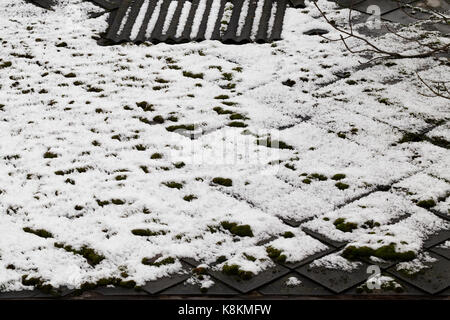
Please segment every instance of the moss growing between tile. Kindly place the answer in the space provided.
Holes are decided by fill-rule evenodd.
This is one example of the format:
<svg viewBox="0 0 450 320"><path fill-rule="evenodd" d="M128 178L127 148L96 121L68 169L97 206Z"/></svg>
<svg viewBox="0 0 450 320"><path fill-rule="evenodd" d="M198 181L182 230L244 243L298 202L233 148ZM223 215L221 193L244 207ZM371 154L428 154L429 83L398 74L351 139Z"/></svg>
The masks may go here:
<svg viewBox="0 0 450 320"><path fill-rule="evenodd" d="M45 281L41 279L43 278L38 277L34 277L28 278L28 275L23 275L22 277L22 281L21 281L24 286L31 286L39 290L44 293L53 295L57 295L60 293L54 287L49 284L45 284Z"/></svg>
<svg viewBox="0 0 450 320"><path fill-rule="evenodd" d="M285 232L281 235L285 238L291 238L295 237L294 233L290 232L291 231L287 231Z"/></svg>
<svg viewBox="0 0 450 320"><path fill-rule="evenodd" d="M349 246L343 251L342 256L349 260L360 260L363 258L368 258L372 256L386 260L397 261L401 262L413 260L416 256L415 252L411 251L399 252L396 251L396 243L391 243L391 244L380 247L377 249L373 249L369 247L365 246L359 247L353 246Z"/></svg>
<svg viewBox="0 0 450 320"><path fill-rule="evenodd" d="M155 236L164 235L167 233L163 230L157 231L152 231L148 229L134 229L131 231L133 235L140 236Z"/></svg>
<svg viewBox="0 0 450 320"><path fill-rule="evenodd" d="M231 110L226 110L219 106L215 107L213 109L216 113L220 115L229 114L233 114L233 111Z"/></svg>
<svg viewBox="0 0 450 320"><path fill-rule="evenodd" d="M345 232L352 232L353 230L358 228L358 225L355 223L347 222L346 223L344 218L339 218L335 220L333 224L334 224L337 229L342 231Z"/></svg>
<svg viewBox="0 0 450 320"><path fill-rule="evenodd" d="M65 251L80 255L84 257L90 265L94 267L98 264L103 260L106 258L103 255L99 254L93 249L86 246L82 246L80 249L76 249L69 245L65 245L61 243L54 243L55 248L60 248L65 250Z"/></svg>
<svg viewBox="0 0 450 320"><path fill-rule="evenodd" d="M265 139L263 139L257 140L257 145L265 146L266 147L282 149L287 149L291 150L294 149L293 147L289 145L282 141L274 140L273 140L269 137Z"/></svg>
<svg viewBox="0 0 450 320"><path fill-rule="evenodd" d="M217 95L219 96L215 96L214 99L221 100L225 100L231 98L227 95Z"/></svg>
<svg viewBox="0 0 450 320"><path fill-rule="evenodd" d="M170 126L166 128L167 131L172 132L178 130L186 130L191 131L195 130L195 125L193 124L189 124L185 125L176 125Z"/></svg>
<svg viewBox="0 0 450 320"><path fill-rule="evenodd" d="M266 251L269 257L270 258L275 261L280 263L284 263L286 260L286 255L282 254L282 250L277 249L270 246L266 248Z"/></svg>
<svg viewBox="0 0 450 320"><path fill-rule="evenodd" d="M183 168L185 165L185 163L181 161L179 162L173 163L174 167L178 169Z"/></svg>
<svg viewBox="0 0 450 320"><path fill-rule="evenodd" d="M57 158L58 156L57 154L49 151L48 151L44 153L43 158L50 159Z"/></svg>
<svg viewBox="0 0 450 320"><path fill-rule="evenodd" d="M149 157L152 159L162 159L163 157L164 156L160 153L154 153Z"/></svg>
<svg viewBox="0 0 450 320"><path fill-rule="evenodd" d="M173 264L175 263L175 259L173 257L169 257L161 260L156 260L156 262L154 258L143 258L141 262L145 265L159 267L165 265Z"/></svg>
<svg viewBox="0 0 450 320"><path fill-rule="evenodd" d="M254 275L253 273L249 271L245 271L239 268L241 267L235 264L231 265L229 265L225 264L222 268L222 272L227 275L234 276L236 276L242 279L243 280L250 280Z"/></svg>
<svg viewBox="0 0 450 320"><path fill-rule="evenodd" d="M178 182L172 181L168 181L170 182L163 182L164 185L170 188L173 188L178 189L178 190L183 188L183 184Z"/></svg>
<svg viewBox="0 0 450 320"><path fill-rule="evenodd" d="M248 125L243 122L239 121L233 121L228 123L227 122L227 126L232 127L244 128L248 126Z"/></svg>
<svg viewBox="0 0 450 320"><path fill-rule="evenodd" d="M435 206L436 206L436 202L432 199L427 199L429 200L422 200L418 202L417 201L417 206L427 209L429 209Z"/></svg>
<svg viewBox="0 0 450 320"><path fill-rule="evenodd" d="M341 182L338 182L334 185L340 190L344 190L349 188L349 185Z"/></svg>
<svg viewBox="0 0 450 320"><path fill-rule="evenodd" d="M53 238L53 234L43 229L32 229L28 227L26 227L22 229L24 232L31 233L37 236L44 238Z"/></svg>
<svg viewBox="0 0 450 320"><path fill-rule="evenodd" d="M228 178L218 177L214 177L212 181L214 184L221 185L227 187L231 187L232 185L232 180Z"/></svg>
<svg viewBox="0 0 450 320"><path fill-rule="evenodd" d="M184 200L188 202L190 202L198 198L194 195L192 194L188 195L187 195L183 197L183 201Z"/></svg>
<svg viewBox="0 0 450 320"><path fill-rule="evenodd" d="M254 236L251 228L250 225L237 225L239 224L233 222L223 221L222 223L221 221L221 226L226 230L227 230L231 233L240 237L252 237Z"/></svg>
<svg viewBox="0 0 450 320"><path fill-rule="evenodd" d="M155 111L152 104L147 103L149 102L144 101L136 103L136 105L144 111L146 112L150 112Z"/></svg>
<svg viewBox="0 0 450 320"><path fill-rule="evenodd" d="M204 78L204 74L202 73L195 73L188 71L183 71L183 76L196 79L202 79Z"/></svg>
<svg viewBox="0 0 450 320"><path fill-rule="evenodd" d="M326 181L328 179L325 175L317 173L313 173L309 175L308 178L317 180L322 181Z"/></svg>
<svg viewBox="0 0 450 320"><path fill-rule="evenodd" d="M341 173L337 174L336 174L331 177L332 180L336 180L336 181L344 179L346 176L345 174L339 174Z"/></svg>

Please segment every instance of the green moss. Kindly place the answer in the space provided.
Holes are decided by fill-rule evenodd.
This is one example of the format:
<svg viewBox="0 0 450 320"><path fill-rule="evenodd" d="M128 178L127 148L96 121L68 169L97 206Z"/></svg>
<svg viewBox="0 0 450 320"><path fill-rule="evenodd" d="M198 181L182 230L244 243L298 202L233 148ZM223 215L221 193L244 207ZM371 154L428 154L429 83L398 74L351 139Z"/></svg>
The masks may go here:
<svg viewBox="0 0 450 320"><path fill-rule="evenodd" d="M357 81L353 80L348 80L345 82L349 85L356 85L357 83Z"/></svg>
<svg viewBox="0 0 450 320"><path fill-rule="evenodd" d="M287 257L285 257L287 256L282 254L282 250L277 249L272 247L273 246L270 246L266 248L266 251L269 257L270 258L275 261L280 263L284 263L285 262Z"/></svg>
<svg viewBox="0 0 450 320"><path fill-rule="evenodd" d="M224 255L220 256L216 259L216 263L220 264L221 263L225 262L227 260L226 256L222 256Z"/></svg>
<svg viewBox="0 0 450 320"><path fill-rule="evenodd" d="M352 232L353 230L358 228L358 225L355 223L347 222L346 223L344 218L339 218L335 220L333 224L334 224L337 229L342 231L345 232Z"/></svg>
<svg viewBox="0 0 450 320"><path fill-rule="evenodd" d="M164 118L160 115L158 115L154 117L153 120L155 122L161 124L165 122Z"/></svg>
<svg viewBox="0 0 450 320"><path fill-rule="evenodd" d="M55 158L59 157L58 156L57 154L49 151L48 151L44 153L43 157L46 158L50 159Z"/></svg>
<svg viewBox="0 0 450 320"><path fill-rule="evenodd" d="M166 128L167 131L172 132L178 130L186 130L191 131L195 130L195 125L193 124L189 124L185 125L176 125L170 126Z"/></svg>
<svg viewBox="0 0 450 320"><path fill-rule="evenodd" d="M65 251L80 255L84 257L91 266L95 266L105 259L104 255L99 254L93 249L86 246L82 246L80 249L76 249L69 245L65 245L61 243L54 243L54 247L59 248L66 250Z"/></svg>
<svg viewBox="0 0 450 320"><path fill-rule="evenodd" d="M221 100L225 100L231 98L227 95L217 95L219 96L215 96L214 99Z"/></svg>
<svg viewBox="0 0 450 320"><path fill-rule="evenodd" d="M325 175L317 173L312 173L314 174L311 174L307 177L321 181L326 181L328 179Z"/></svg>
<svg viewBox="0 0 450 320"><path fill-rule="evenodd" d="M182 162L177 162L173 164L175 168L179 169L185 166L185 163L181 161Z"/></svg>
<svg viewBox="0 0 450 320"><path fill-rule="evenodd" d="M40 237L45 238L53 238L53 234L43 229L32 229L28 227L26 227L22 229L24 232L31 233Z"/></svg>
<svg viewBox="0 0 450 320"><path fill-rule="evenodd" d="M183 76L196 79L202 79L204 78L204 74L202 73L195 73L187 71L183 71Z"/></svg>
<svg viewBox="0 0 450 320"><path fill-rule="evenodd" d="M219 106L215 107L214 106L213 110L220 115L229 114L233 114L233 111L229 110L226 110Z"/></svg>
<svg viewBox="0 0 450 320"><path fill-rule="evenodd" d="M152 159L162 159L163 157L164 156L160 153L154 153L149 157Z"/></svg>
<svg viewBox="0 0 450 320"><path fill-rule="evenodd" d="M228 106L233 106L237 105L237 103L229 101L222 101L221 103Z"/></svg>
<svg viewBox="0 0 450 320"><path fill-rule="evenodd" d="M344 179L346 176L345 174L339 174L341 173L337 174L336 174L331 177L332 180L336 180L336 181Z"/></svg>
<svg viewBox="0 0 450 320"><path fill-rule="evenodd" d="M188 202L190 202L198 198L194 195L192 194L188 195L187 195L183 197L183 201L184 200Z"/></svg>
<svg viewBox="0 0 450 320"><path fill-rule="evenodd" d="M239 266L235 264L231 265L227 265L227 264L222 267L222 272L227 275L234 276L236 276L242 279L243 280L247 280L251 279L254 275L252 272L248 271L241 270Z"/></svg>
<svg viewBox="0 0 450 320"><path fill-rule="evenodd" d="M143 258L141 262L145 265L159 267L165 265L173 264L175 263L175 259L173 257L169 257L164 259L154 261L154 259L152 258Z"/></svg>
<svg viewBox="0 0 450 320"><path fill-rule="evenodd" d="M214 184L221 185L227 187L231 187L232 185L232 179L220 177L216 177L212 179L212 181Z"/></svg>
<svg viewBox="0 0 450 320"><path fill-rule="evenodd" d="M252 237L254 236L251 228L250 225L237 225L239 224L233 222L223 221L222 223L221 221L221 226L226 230L227 230L231 233L240 237Z"/></svg>
<svg viewBox="0 0 450 320"><path fill-rule="evenodd" d="M227 126L232 127L244 128L248 125L243 122L239 121L233 121L228 123L227 122Z"/></svg>
<svg viewBox="0 0 450 320"><path fill-rule="evenodd" d="M154 236L165 235L166 233L166 232L162 230L160 231L152 231L148 229L134 229L131 231L133 235L140 236Z"/></svg>
<svg viewBox="0 0 450 320"><path fill-rule="evenodd" d="M115 205L121 205L125 204L125 201L124 201L120 199L111 199L111 203Z"/></svg>
<svg viewBox="0 0 450 320"><path fill-rule="evenodd" d="M2 69L7 68L12 66L12 62L8 61L6 61L0 64L0 69Z"/></svg>
<svg viewBox="0 0 450 320"><path fill-rule="evenodd" d="M359 247L354 246L350 246L345 249L342 254L343 257L349 260L360 260L363 258L368 258L372 256L385 260L398 261L402 262L406 261L410 261L414 259L416 255L413 251L399 252L396 251L396 243L391 243L391 244L380 247L377 249L373 249L369 247L365 246Z"/></svg>
<svg viewBox="0 0 450 320"><path fill-rule="evenodd" d="M418 202L417 201L417 206L427 209L429 209L435 206L436 204L436 203L433 199L429 199L427 200L422 200Z"/></svg>
<svg viewBox="0 0 450 320"><path fill-rule="evenodd" d="M269 136L268 138L264 139L257 140L257 145L265 146L266 147L282 149L287 149L291 150L294 149L293 147L289 145L282 141L273 140L273 142Z"/></svg>
<svg viewBox="0 0 450 320"><path fill-rule="evenodd" d="M290 232L291 231L287 231L285 232L281 235L285 238L291 238L295 237L294 233Z"/></svg>
<svg viewBox="0 0 450 320"><path fill-rule="evenodd" d="M136 105L144 111L146 112L150 112L155 111L152 104L147 103L149 102L143 101L141 102L137 102Z"/></svg>
<svg viewBox="0 0 450 320"><path fill-rule="evenodd" d="M45 284L45 281L41 279L43 278L38 277L34 277L28 278L28 275L23 275L22 277L22 281L21 281L24 286L30 286L34 287L44 293L54 295L59 295L59 293L56 288L55 288L49 284Z"/></svg>
<svg viewBox="0 0 450 320"><path fill-rule="evenodd" d="M243 120L248 119L243 115L238 113L234 113L230 115L229 119L232 120Z"/></svg>
<svg viewBox="0 0 450 320"><path fill-rule="evenodd" d="M164 182L163 184L170 188L174 188L178 189L178 190L183 188L183 184L178 182L172 181L167 181L169 182Z"/></svg>
<svg viewBox="0 0 450 320"><path fill-rule="evenodd" d="M120 181L126 180L127 179L127 175L119 175L115 177L115 180Z"/></svg>
<svg viewBox="0 0 450 320"><path fill-rule="evenodd" d="M338 182L334 185L340 190L344 190L349 188L349 185L341 182Z"/></svg>
<svg viewBox="0 0 450 320"><path fill-rule="evenodd" d="M302 182L306 184L309 184L313 181L307 178L305 179L303 179Z"/></svg>
<svg viewBox="0 0 450 320"><path fill-rule="evenodd" d="M253 256L245 253L243 253L243 256L248 260L254 262L257 260L256 257Z"/></svg>
<svg viewBox="0 0 450 320"><path fill-rule="evenodd" d="M365 229L369 228L371 229L375 227L379 227L380 223L372 221L374 220L369 220L365 222L364 223L361 227Z"/></svg>

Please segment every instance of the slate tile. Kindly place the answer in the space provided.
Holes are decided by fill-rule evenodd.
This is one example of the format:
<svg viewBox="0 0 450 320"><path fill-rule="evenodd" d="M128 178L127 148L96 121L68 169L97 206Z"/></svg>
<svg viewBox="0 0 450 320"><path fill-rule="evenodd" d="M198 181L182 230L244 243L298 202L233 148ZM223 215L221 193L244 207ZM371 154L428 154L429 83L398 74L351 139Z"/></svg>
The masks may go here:
<svg viewBox="0 0 450 320"><path fill-rule="evenodd" d="M236 276L232 276L224 274L220 271L209 271L209 273L215 278L223 282L242 293L246 293L256 289L263 285L288 273L289 269L279 265L277 265L274 267L266 270L254 276L248 280L243 280Z"/></svg>
<svg viewBox="0 0 450 320"><path fill-rule="evenodd" d="M209 295L218 296L232 296L239 295L240 293L219 281L215 279L211 279L216 283L214 285L204 290L201 289L200 285L191 284L186 282L186 281L178 284L159 293L161 295L196 295L211 296Z"/></svg>
<svg viewBox="0 0 450 320"><path fill-rule="evenodd" d="M431 248L430 251L431 251L445 257L446 258L450 260L450 248L444 248L439 246L441 245L437 245L437 246ZM449 271L450 273L450 270Z"/></svg>
<svg viewBox="0 0 450 320"><path fill-rule="evenodd" d="M333 295L332 291L329 290L305 277L295 272L292 272L258 289L258 291L264 295L305 295L312 296ZM286 283L291 276L297 278L301 283L295 286L288 286Z"/></svg>
<svg viewBox="0 0 450 320"><path fill-rule="evenodd" d="M144 296L148 295L148 293L142 290L138 290L129 288L117 287L100 287L93 290L92 291L96 293L100 294L104 296Z"/></svg>
<svg viewBox="0 0 450 320"><path fill-rule="evenodd" d="M347 289L368 279L369 275L367 271L368 264L361 262L358 268L352 271L346 271L338 269L331 269L323 267L312 267L311 264L308 264L296 269L296 271L305 276L315 281L336 293L340 293Z"/></svg>
<svg viewBox="0 0 450 320"><path fill-rule="evenodd" d="M311 230L305 227L302 228L302 229L305 233L318 240L325 243L326 244L336 248L340 248L346 245L346 242L344 242L333 240L327 237L326 236Z"/></svg>
<svg viewBox="0 0 450 320"><path fill-rule="evenodd" d="M425 241L423 246L428 249L436 245L449 239L450 239L450 230L442 230L430 236L425 240Z"/></svg>
<svg viewBox="0 0 450 320"><path fill-rule="evenodd" d="M343 294L347 295L370 296L385 296L383 295L392 296L422 296L427 293L412 286L404 281L394 277L392 277L396 282L402 286L402 291L393 290L393 289L389 290L383 289L374 290L371 292L369 292L358 290L359 284L343 292Z"/></svg>
<svg viewBox="0 0 450 320"><path fill-rule="evenodd" d="M450 261L444 258L433 253L429 253L431 257L435 258L437 261L430 263L426 263L430 268L424 269L417 273L413 275L409 275L403 272L396 270L397 266L391 267L388 272L405 281L431 294L435 294L449 287L450 285Z"/></svg>
<svg viewBox="0 0 450 320"><path fill-rule="evenodd" d="M184 281L189 278L192 274L191 272L192 266L182 262L183 268L180 273L175 274L165 277L152 281L146 283L142 288L146 292L153 294L159 293L159 292L177 284Z"/></svg>

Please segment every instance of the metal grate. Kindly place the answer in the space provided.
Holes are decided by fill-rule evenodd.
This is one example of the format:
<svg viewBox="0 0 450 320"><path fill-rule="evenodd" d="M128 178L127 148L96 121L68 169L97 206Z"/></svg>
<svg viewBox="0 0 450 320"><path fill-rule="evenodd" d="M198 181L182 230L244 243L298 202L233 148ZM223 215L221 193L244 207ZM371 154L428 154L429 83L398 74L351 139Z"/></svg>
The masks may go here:
<svg viewBox="0 0 450 320"><path fill-rule="evenodd" d="M281 35L287 0L154 0L122 0L117 12L112 12L112 17L105 38L116 43L125 41L138 42L149 41L155 43L161 42L172 43L182 43L191 41L218 40L227 43L234 43L238 44L252 42L263 43L281 39Z"/></svg>

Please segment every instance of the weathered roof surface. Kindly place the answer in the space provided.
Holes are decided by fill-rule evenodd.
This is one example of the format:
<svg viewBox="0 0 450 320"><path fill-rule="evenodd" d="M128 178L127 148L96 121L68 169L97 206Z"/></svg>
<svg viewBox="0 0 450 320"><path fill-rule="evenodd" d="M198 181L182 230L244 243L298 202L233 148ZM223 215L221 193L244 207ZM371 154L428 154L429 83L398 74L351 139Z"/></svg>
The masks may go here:
<svg viewBox="0 0 450 320"><path fill-rule="evenodd" d="M114 42L131 41L141 42L145 41L158 42L181 43L190 41L217 40L228 43L267 42L281 39L281 35L287 0L236 0L232 1L226 0L123 0L108 30L106 38Z"/></svg>

